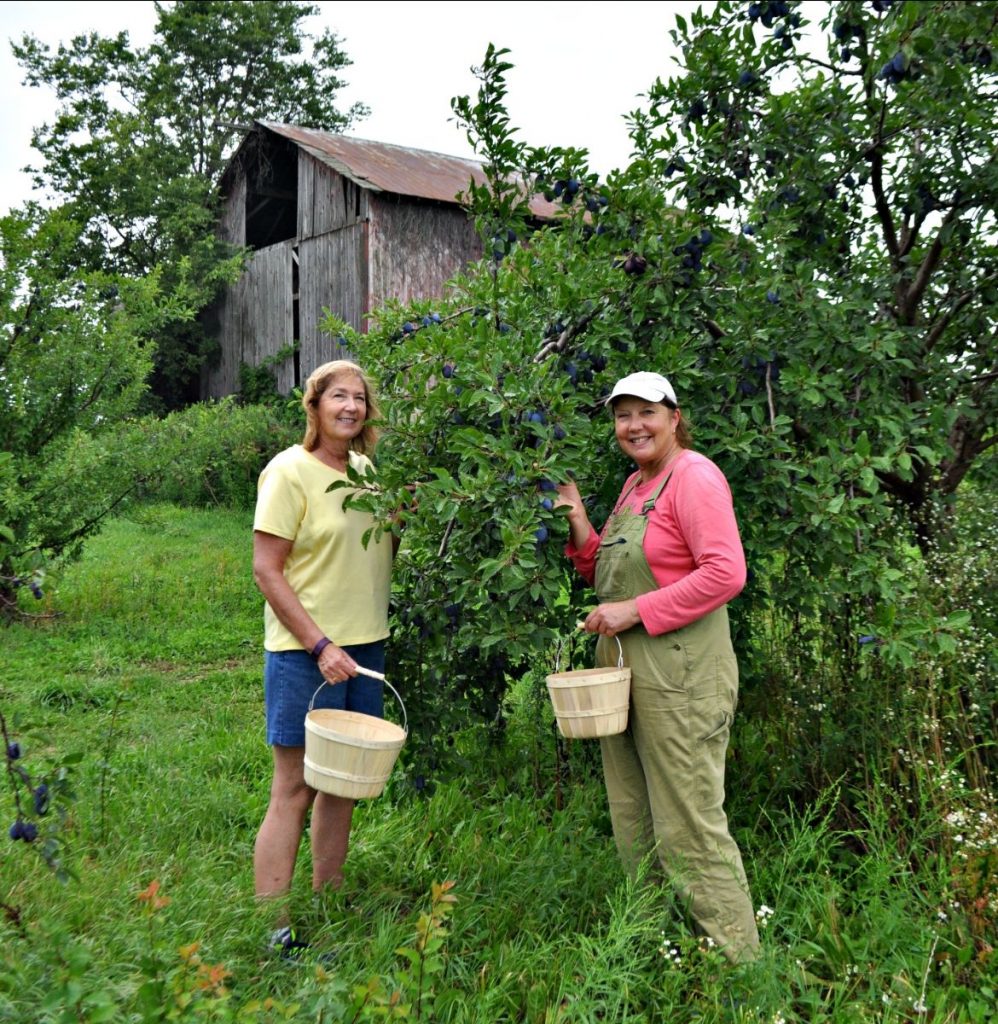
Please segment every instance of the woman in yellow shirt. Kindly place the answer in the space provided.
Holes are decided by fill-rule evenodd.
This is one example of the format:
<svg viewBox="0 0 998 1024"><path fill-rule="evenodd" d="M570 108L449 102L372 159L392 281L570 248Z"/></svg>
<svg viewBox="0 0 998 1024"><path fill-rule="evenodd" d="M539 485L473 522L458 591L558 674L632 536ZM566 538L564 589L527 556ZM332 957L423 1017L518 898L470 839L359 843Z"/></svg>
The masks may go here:
<svg viewBox="0 0 998 1024"><path fill-rule="evenodd" d="M319 690L314 706L349 710L382 717L382 683L357 673L358 666L383 673L393 544L387 535L363 545L362 535L375 524L368 513L342 507L350 489L327 490L332 483L347 479L348 464L364 474L378 436L371 421L380 415L371 383L357 364L338 359L318 367L309 377L302 400L308 422L303 443L279 453L261 473L254 524L253 572L265 600L265 696L268 744L272 747L274 772L268 809L256 839L254 858L255 887L257 898L278 898L288 893L306 818L311 807L312 886L316 890L342 884L354 801L313 790L304 781L304 721L311 698L323 681L332 684ZM305 947L285 920L272 936L272 948L290 955Z"/></svg>

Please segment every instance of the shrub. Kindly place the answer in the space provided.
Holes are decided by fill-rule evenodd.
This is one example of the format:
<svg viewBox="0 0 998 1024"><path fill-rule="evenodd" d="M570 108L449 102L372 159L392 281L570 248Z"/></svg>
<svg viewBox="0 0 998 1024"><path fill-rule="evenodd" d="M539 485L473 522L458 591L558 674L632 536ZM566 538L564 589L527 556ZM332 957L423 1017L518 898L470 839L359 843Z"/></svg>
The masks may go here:
<svg viewBox="0 0 998 1024"><path fill-rule="evenodd" d="M149 418L134 422L122 430L119 441L122 447L135 447L147 453L151 470L144 481L140 492L142 499L167 502L189 507L211 506L250 509L255 503L257 478L268 460L279 451L302 439L301 419L290 411L294 404L241 405L233 398L216 403L197 404L159 419Z"/></svg>

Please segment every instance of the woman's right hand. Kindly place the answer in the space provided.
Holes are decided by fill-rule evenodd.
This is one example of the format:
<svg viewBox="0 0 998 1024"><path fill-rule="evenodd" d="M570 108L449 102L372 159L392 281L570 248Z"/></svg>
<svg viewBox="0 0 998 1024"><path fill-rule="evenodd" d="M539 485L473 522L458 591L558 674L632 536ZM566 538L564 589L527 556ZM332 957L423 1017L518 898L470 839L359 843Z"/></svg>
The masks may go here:
<svg viewBox="0 0 998 1024"><path fill-rule="evenodd" d="M585 511L581 495L575 482L570 481L563 484L556 484L556 490L558 497L554 507L558 508L563 507L567 508L569 518L577 517L580 513L585 514Z"/></svg>
<svg viewBox="0 0 998 1024"><path fill-rule="evenodd" d="M586 543L593 530L589 517L576 483L572 480L566 483L556 485L558 499L555 503L555 508L566 508L570 530L571 542L574 547L581 550Z"/></svg>
<svg viewBox="0 0 998 1024"><path fill-rule="evenodd" d="M341 683L349 678L357 675L357 663L340 647L333 643L328 643L321 652L317 664L325 680L331 684Z"/></svg>

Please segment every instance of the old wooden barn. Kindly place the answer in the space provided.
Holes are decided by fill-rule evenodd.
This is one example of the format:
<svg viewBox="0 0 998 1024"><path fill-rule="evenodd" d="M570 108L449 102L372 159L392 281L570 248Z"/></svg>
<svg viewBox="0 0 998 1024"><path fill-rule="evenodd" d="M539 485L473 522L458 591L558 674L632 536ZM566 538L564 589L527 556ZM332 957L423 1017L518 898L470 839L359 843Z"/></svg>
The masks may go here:
<svg viewBox="0 0 998 1024"><path fill-rule="evenodd" d="M318 329L326 309L362 332L366 327L364 315L392 297L405 301L442 296L447 281L482 252L472 221L455 199L471 180L484 181L481 166L475 161L270 122L256 122L230 161L220 183L223 201L219 232L223 240L253 250L244 274L204 315L206 330L219 341L219 356L202 374L202 397L215 398L239 391L240 365L256 366L283 350L297 349L273 367L281 392L301 384L315 366L338 355L333 338ZM541 199L536 212L542 217L553 209Z"/></svg>

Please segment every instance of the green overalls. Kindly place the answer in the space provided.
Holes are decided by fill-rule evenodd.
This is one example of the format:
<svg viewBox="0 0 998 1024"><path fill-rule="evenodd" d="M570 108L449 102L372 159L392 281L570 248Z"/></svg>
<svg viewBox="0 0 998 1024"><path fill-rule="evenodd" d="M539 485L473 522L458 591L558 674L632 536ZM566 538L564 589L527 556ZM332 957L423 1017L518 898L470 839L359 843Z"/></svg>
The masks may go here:
<svg viewBox="0 0 998 1024"><path fill-rule="evenodd" d="M601 738L602 761L615 840L624 865L632 877L643 860L654 850L665 876L678 888L699 927L733 960L754 959L759 943L752 903L738 847L730 835L723 807L725 756L737 698L738 670L731 642L726 607L722 606L691 624L665 634L651 637L641 623L618 635L632 678L628 729L621 735ZM626 508L611 514L596 557L595 590L600 603L628 600L659 588L642 548L649 515L671 477L671 472L637 514ZM599 637L595 661L600 667L618 664L617 644L611 637Z"/></svg>

